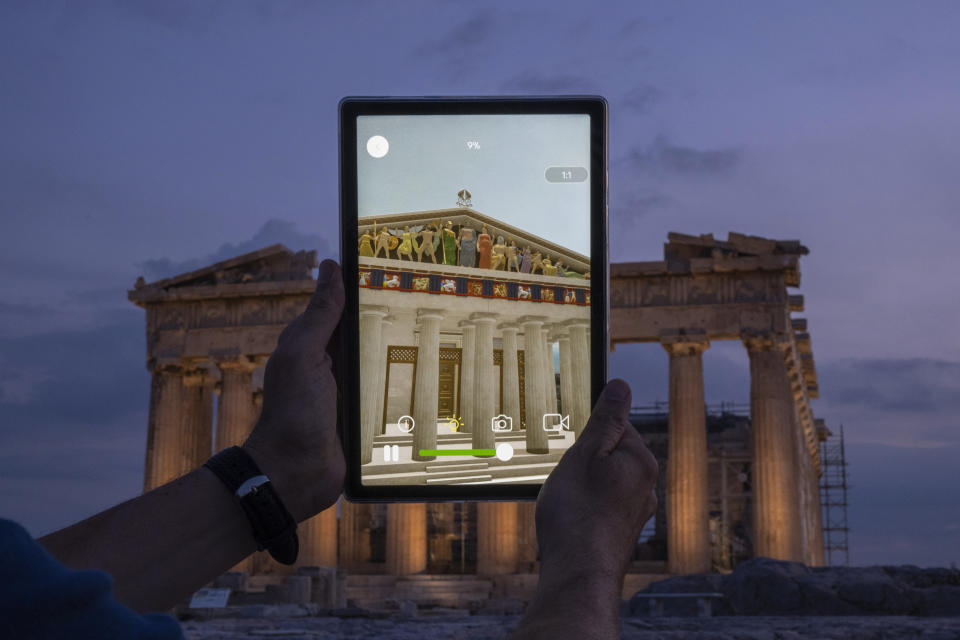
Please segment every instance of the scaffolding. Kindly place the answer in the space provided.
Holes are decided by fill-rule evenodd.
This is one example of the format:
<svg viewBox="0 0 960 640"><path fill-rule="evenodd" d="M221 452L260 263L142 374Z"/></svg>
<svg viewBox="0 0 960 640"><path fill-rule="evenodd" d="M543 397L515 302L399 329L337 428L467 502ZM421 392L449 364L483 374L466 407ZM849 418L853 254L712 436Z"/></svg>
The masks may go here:
<svg viewBox="0 0 960 640"><path fill-rule="evenodd" d="M828 437L821 442L821 465L822 473L820 482L825 559L829 566L849 564L847 507L848 501L847 494L848 490L843 429L841 424L839 435L828 432Z"/></svg>

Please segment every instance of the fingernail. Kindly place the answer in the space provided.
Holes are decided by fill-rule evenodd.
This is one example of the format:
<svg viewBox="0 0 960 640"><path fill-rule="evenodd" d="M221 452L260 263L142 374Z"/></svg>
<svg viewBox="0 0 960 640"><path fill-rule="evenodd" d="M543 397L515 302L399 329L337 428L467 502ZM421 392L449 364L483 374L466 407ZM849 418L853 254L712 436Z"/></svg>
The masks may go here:
<svg viewBox="0 0 960 640"><path fill-rule="evenodd" d="M629 392L627 385L621 381L612 381L606 386L605 395L610 399L616 401L622 401L626 400Z"/></svg>
<svg viewBox="0 0 960 640"><path fill-rule="evenodd" d="M328 284L335 270L336 264L333 260L325 259L319 266L317 279L318 285L322 285L324 286Z"/></svg>

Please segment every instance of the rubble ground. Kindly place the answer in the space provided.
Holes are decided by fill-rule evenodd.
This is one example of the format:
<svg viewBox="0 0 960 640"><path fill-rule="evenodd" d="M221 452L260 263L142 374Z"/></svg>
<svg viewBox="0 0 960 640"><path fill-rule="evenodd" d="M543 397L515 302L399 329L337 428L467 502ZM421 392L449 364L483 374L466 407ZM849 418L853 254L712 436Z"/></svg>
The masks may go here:
<svg viewBox="0 0 960 640"><path fill-rule="evenodd" d="M899 638L925 640L960 640L960 617L936 618L888 616L761 617L745 616L723 616L708 618L622 618L622 638L629 640L835 640L890 640ZM503 640L518 623L521 616L475 616L441 616L369 618L309 617L287 618L222 618L203 621L188 620L181 623L187 640L229 640L268 639L272 640L381 639L415 640L452 639Z"/></svg>

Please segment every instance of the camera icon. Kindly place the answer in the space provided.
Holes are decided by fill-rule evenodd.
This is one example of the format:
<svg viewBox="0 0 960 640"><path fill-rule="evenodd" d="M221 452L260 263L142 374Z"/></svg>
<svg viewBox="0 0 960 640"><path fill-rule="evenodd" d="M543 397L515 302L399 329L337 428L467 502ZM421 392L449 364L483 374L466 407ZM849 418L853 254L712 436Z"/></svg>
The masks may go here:
<svg viewBox="0 0 960 640"><path fill-rule="evenodd" d="M508 432L512 431L512 417L501 414L491 418L491 427L493 432Z"/></svg>

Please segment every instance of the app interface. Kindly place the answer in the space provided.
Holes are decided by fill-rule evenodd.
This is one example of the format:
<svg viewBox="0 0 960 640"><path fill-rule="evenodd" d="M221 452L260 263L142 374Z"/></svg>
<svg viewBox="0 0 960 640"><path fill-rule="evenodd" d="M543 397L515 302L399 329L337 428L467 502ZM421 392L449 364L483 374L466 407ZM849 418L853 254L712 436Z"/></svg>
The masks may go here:
<svg viewBox="0 0 960 640"><path fill-rule="evenodd" d="M545 115L462 115L362 116L357 119L360 395L361 481L366 485L414 485L503 483L540 484L584 428L590 409L590 116L581 114Z"/></svg>

